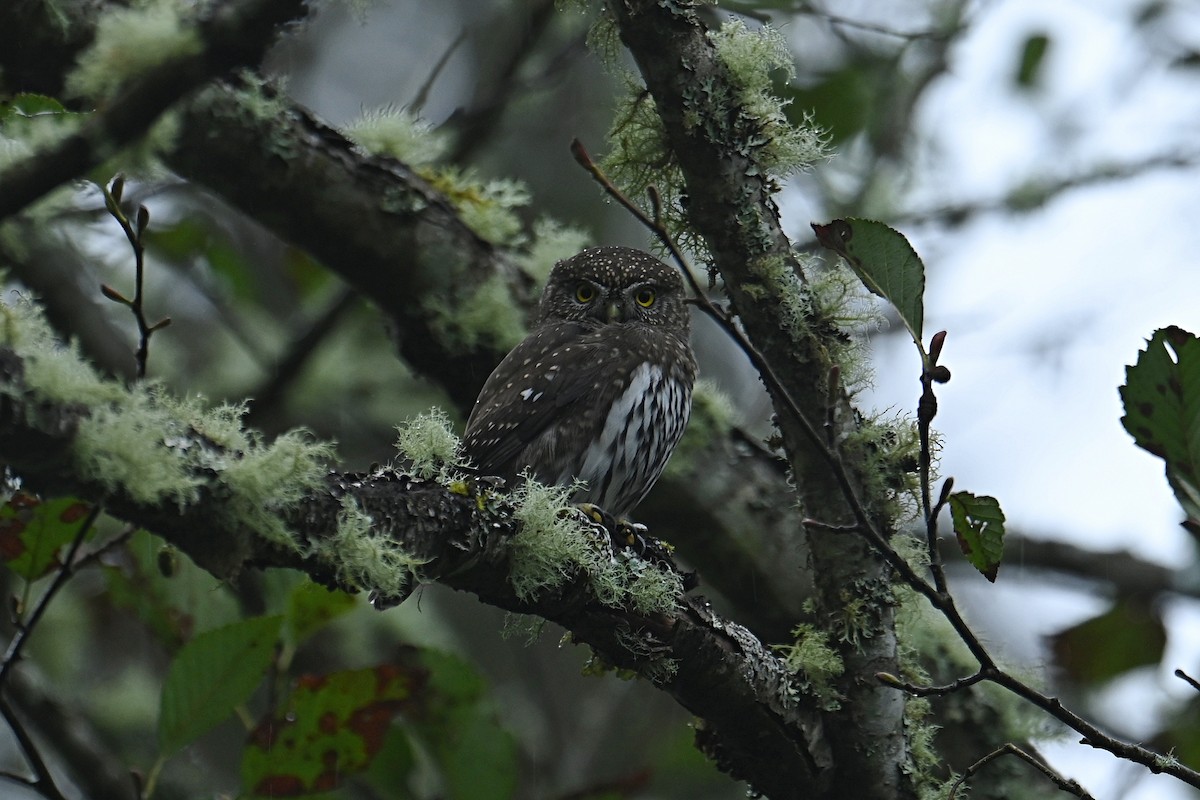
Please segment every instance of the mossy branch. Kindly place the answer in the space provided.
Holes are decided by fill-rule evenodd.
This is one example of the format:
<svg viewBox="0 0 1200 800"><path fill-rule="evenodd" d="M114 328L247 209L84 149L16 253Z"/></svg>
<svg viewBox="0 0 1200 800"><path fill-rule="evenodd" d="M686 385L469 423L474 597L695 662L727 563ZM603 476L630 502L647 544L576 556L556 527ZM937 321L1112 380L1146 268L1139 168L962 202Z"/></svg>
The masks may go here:
<svg viewBox="0 0 1200 800"><path fill-rule="evenodd" d="M560 624L615 666L642 674L703 720L699 745L727 771L774 798L797 797L821 782L827 761L815 712L795 687L789 667L742 626L716 616L703 599L682 596L656 611L640 610L635 597L598 590L578 563L565 563L563 580L537 591L521 590L510 579L521 516L519 507L487 484L443 483L385 468L362 475L317 470L328 449L295 433L267 446L256 433L239 430L235 407L210 411L137 387L129 389L97 379L69 350L51 349L35 314L6 308L5 345L0 346L0 458L31 490L103 502L106 513L156 532L218 578L227 579L248 568L291 567L326 585L370 592L381 600L402 599L407 579L434 581L478 595L482 601L517 613L537 615ZM104 420L86 442L81 434Z"/></svg>
<svg viewBox="0 0 1200 800"><path fill-rule="evenodd" d="M6 190L0 197L0 220L14 214L67 181L78 177L145 133L172 104L210 80L236 67L258 63L281 24L305 16L305 4L300 0L252 0L248 2L218 4L190 30L185 31L186 45L164 54L159 62L125 78L112 91L114 96L89 117L76 132L5 169L0 179Z"/></svg>

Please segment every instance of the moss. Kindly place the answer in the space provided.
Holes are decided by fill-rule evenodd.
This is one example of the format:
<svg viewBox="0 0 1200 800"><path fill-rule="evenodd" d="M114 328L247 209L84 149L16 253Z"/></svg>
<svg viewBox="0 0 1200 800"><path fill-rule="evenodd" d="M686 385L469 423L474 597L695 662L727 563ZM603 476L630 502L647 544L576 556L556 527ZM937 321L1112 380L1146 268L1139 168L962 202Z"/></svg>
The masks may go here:
<svg viewBox="0 0 1200 800"><path fill-rule="evenodd" d="M389 156L414 167L430 164L439 160L447 150L448 140L445 135L434 130L432 125L407 109L393 108L383 108L364 112L361 116L343 128L343 133L362 151L373 154Z"/></svg>
<svg viewBox="0 0 1200 800"><path fill-rule="evenodd" d="M803 689L817 698L825 711L836 711L840 706L840 697L832 681L844 672L844 664L840 656L829 644L828 634L817 630L814 626L806 623L796 627L793 632L796 640L794 644L778 647L789 669L796 673Z"/></svg>
<svg viewBox="0 0 1200 800"><path fill-rule="evenodd" d="M128 8L114 8L104 13L99 19L92 45L80 55L76 68L67 78L67 90L72 94L98 101L108 97L129 80L147 73L168 59L201 52L203 45L194 28L182 19L182 4L173 0L145 0Z"/></svg>
<svg viewBox="0 0 1200 800"><path fill-rule="evenodd" d="M397 432L396 449L410 461L413 473L423 478L438 478L441 483L451 482L456 467L460 464L459 455L460 441L454 432L446 413L442 409L434 407L427 412L405 421L396 427Z"/></svg>

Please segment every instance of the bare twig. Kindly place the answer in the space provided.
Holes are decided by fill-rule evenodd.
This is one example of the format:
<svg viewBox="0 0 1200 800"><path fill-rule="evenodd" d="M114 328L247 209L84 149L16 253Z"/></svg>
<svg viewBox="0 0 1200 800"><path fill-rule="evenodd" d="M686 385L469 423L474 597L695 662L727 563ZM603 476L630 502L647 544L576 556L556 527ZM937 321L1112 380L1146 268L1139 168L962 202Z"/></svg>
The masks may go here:
<svg viewBox="0 0 1200 800"><path fill-rule="evenodd" d="M28 786L51 800L65 800L64 796L57 786L49 769L24 725L6 700L0 694L0 713L12 731L21 751L34 773L35 778L30 780L11 773L0 773L0 777Z"/></svg>
<svg viewBox="0 0 1200 800"><path fill-rule="evenodd" d="M145 378L147 365L149 340L153 333L171 324L171 317L164 317L152 325L147 322L144 311L144 285L145 259L144 234L149 222L149 212L145 205L139 205L136 214L136 221L132 222L119 206L125 182L123 176L117 175L109 188L101 186L107 211L120 225L134 253L135 261L135 291L132 299L127 298L118 291L104 284L100 288L105 297L129 308L134 315L139 333L139 341L135 356L137 367L136 375L139 380Z"/></svg>
<svg viewBox="0 0 1200 800"><path fill-rule="evenodd" d="M663 221L659 194L652 186L648 192L655 213L653 218L623 193L593 160L579 141L575 139L571 145L572 153L579 164L584 167L610 196L629 211L658 238L680 265L693 293L692 302L718 324L745 353L764 381L801 427L806 436L828 464L851 510L856 525L892 567L915 589L932 600L937 593L933 586L921 577L908 562L888 544L886 538L873 523L840 456L828 446L812 421L806 416L766 358L733 323L728 314L717 308L700 287L684 255Z"/></svg>
<svg viewBox="0 0 1200 800"><path fill-rule="evenodd" d="M22 650L53 598L75 572L73 562L83 541L103 509L102 505L95 504L82 522L63 559L62 566L41 598L26 622L17 629L0 666L0 690L20 656Z"/></svg>
<svg viewBox="0 0 1200 800"><path fill-rule="evenodd" d="M921 594L943 615L981 667L976 674L950 685L960 687L987 680L1003 687L1083 735L1082 742L1158 772L1164 772L1194 787L1200 787L1200 773L1174 760L1165 760L1153 750L1113 737L1062 704L1058 698L1044 694L999 667L991 653L963 617L946 585L936 544L936 529L928 540L935 584L924 579L892 546L871 519L837 451L829 446L789 393L761 352L744 336L731 319L704 295L678 246L662 221L658 192L649 190L653 217L626 196L597 165L577 139L571 145L573 155L611 197L628 210L659 239L682 268L694 294L693 303L721 326L746 354L772 392L801 427L805 435L828 464L854 516L854 524L908 586ZM936 506L932 501L929 479L932 456L929 425L936 411L936 399L932 392L932 383L948 380L949 372L936 364L945 334L941 331L930 344L930 363L923 365L922 383L925 423L921 443L923 511L928 525L936 526L936 518L947 501L951 482L945 483ZM918 694L934 687L909 687L899 681L884 681L903 690L916 689Z"/></svg>
<svg viewBox="0 0 1200 800"><path fill-rule="evenodd" d="M112 155L114 151L143 135L171 105L213 78L241 66L256 63L275 36L278 26L305 14L305 4L297 0L253 0L249 2L216 4L195 26L204 46L198 51L169 57L145 74L128 80L115 97L86 120L78 131L3 170L0 181L6 188L0 196L0 220L16 213L64 183L79 176Z"/></svg>
<svg viewBox="0 0 1200 800"><path fill-rule="evenodd" d="M947 800L954 800L962 784L990 762L1006 755L1016 756L1036 768L1062 791L1074 795L1082 800L1095 800L1077 781L1065 779L1038 757L1010 742L983 757L968 767L950 788Z"/></svg>
<svg viewBox="0 0 1200 800"><path fill-rule="evenodd" d="M899 689L911 695L920 697L939 696L947 695L976 684L986 679L987 675L981 671L948 684L936 686L924 686L905 682L895 676L888 673L876 673L875 678L884 684Z"/></svg>
<svg viewBox="0 0 1200 800"><path fill-rule="evenodd" d="M1181 669L1174 670L1174 675L1189 684L1195 690L1200 691L1200 682L1190 676Z"/></svg>

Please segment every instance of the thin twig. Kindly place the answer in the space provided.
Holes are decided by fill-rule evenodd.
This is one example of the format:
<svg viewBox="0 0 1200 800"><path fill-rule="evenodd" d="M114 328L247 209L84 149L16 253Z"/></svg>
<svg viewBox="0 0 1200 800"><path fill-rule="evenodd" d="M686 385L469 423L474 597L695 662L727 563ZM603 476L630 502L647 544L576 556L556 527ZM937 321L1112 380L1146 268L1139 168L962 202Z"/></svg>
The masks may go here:
<svg viewBox="0 0 1200 800"><path fill-rule="evenodd" d="M1174 670L1174 675L1189 684L1195 690L1200 691L1200 682L1190 676L1181 669Z"/></svg>
<svg viewBox="0 0 1200 800"><path fill-rule="evenodd" d="M7 701L0 694L0 712L14 735L21 751L36 776L32 781L8 772L0 773L0 777L28 786L51 800L65 800L64 796L57 786L49 769L28 732Z"/></svg>
<svg viewBox="0 0 1200 800"><path fill-rule="evenodd" d="M1084 743L1159 772L1169 774L1190 785L1200 788L1200 773L1174 760L1168 761L1152 750L1111 736L1063 705L1059 699L1042 693L1000 668L991 654L962 615L940 572L940 557L937 552L935 534L930 547L936 586L923 578L891 545L871 519L838 453L827 446L815 427L788 392L766 359L732 322L728 315L717 309L701 290L686 260L662 220L658 193L652 186L648 192L655 214L651 217L617 188L592 159L579 141L570 144L573 155L611 197L624 207L659 239L679 264L695 296L692 302L713 319L730 335L748 357L772 392L801 427L805 435L828 464L851 511L855 525L906 584L926 598L946 619L979 664L978 676L959 680L965 684L986 680L1007 689L1082 735ZM933 506L928 482L932 457L929 432L927 428L921 444L924 471L923 507L928 524L934 524L948 497L950 482L944 484L939 502ZM939 382L933 373L942 333L930 345L931 364L922 365L930 383Z"/></svg>
<svg viewBox="0 0 1200 800"><path fill-rule="evenodd" d="M55 595L74 573L73 562L78 551L87 534L102 511L102 505L98 504L93 507L81 524L64 557L62 566L41 598L25 624L18 627L0 666L0 688L1 690L10 672L19 659L23 648Z"/></svg>
<svg viewBox="0 0 1200 800"><path fill-rule="evenodd" d="M864 505L839 455L828 447L816 427L806 416L762 353L747 339L729 317L715 306L698 284L687 260L662 220L659 193L652 187L648 190L655 215L651 217L619 189L593 160L579 141L573 140L571 149L576 161L585 168L610 196L629 211L658 238L680 265L693 293L692 302L718 324L734 341L749 359L767 385L801 427L806 436L826 461L848 504L856 524L894 570L902 575L905 582L932 601L939 593L915 571L913 567L888 544L885 537L871 521Z"/></svg>
<svg viewBox="0 0 1200 800"><path fill-rule="evenodd" d="M946 800L954 800L961 785L982 768L991 762L1005 755L1013 755L1025 761L1037 769L1061 790L1085 800L1095 800L1077 781L1065 779L1048 765L1043 760L1010 742L983 757L967 768L951 787Z"/></svg>
<svg viewBox="0 0 1200 800"><path fill-rule="evenodd" d="M144 379L146 374L149 340L153 333L169 325L172 319L165 317L152 325L147 322L144 311L144 290L145 256L144 234L149 222L149 212L145 205L138 205L135 223L119 208L125 181L121 174L114 178L110 187L101 186L107 211L117 221L129 242L135 256L135 289L133 298L129 299L113 288L102 284L100 288L105 297L129 308L134 315L139 334L139 343L135 355L138 380Z"/></svg>
<svg viewBox="0 0 1200 800"><path fill-rule="evenodd" d="M81 524L64 557L62 566L41 598L26 623L17 627L0 667L0 711L13 733L28 763L36 775L36 780L27 783L52 800L64 800L36 746L18 718L3 697L3 689L13 667L19 660L24 646L34 631L53 598L74 572L73 562L83 541L101 512L103 506L96 504L89 512ZM10 779L21 779L5 774Z"/></svg>
<svg viewBox="0 0 1200 800"><path fill-rule="evenodd" d="M861 533L861 529L857 524L843 525L839 525L826 522L812 518L806 518L801 520L800 524L806 528L815 528L834 533Z"/></svg>
<svg viewBox="0 0 1200 800"><path fill-rule="evenodd" d="M888 673L876 673L875 678L884 684L899 689L911 695L919 697L944 696L976 684L988 679L987 673L981 671L971 675L957 680L949 684L924 686L905 682L895 676Z"/></svg>

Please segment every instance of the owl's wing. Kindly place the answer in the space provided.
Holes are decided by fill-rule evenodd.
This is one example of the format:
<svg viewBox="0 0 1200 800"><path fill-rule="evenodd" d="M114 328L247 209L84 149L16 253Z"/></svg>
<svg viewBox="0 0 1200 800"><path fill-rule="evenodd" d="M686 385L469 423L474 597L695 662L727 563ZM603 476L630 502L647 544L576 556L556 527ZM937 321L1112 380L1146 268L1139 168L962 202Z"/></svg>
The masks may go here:
<svg viewBox="0 0 1200 800"><path fill-rule="evenodd" d="M611 377L602 370L599 352L611 353L613 343L600 341L596 329L570 322L546 325L534 332L509 353L485 383L468 422L463 445L464 453L482 473L513 477L523 465L513 463L528 445L571 412L570 407L595 393L600 385L611 383Z"/></svg>

